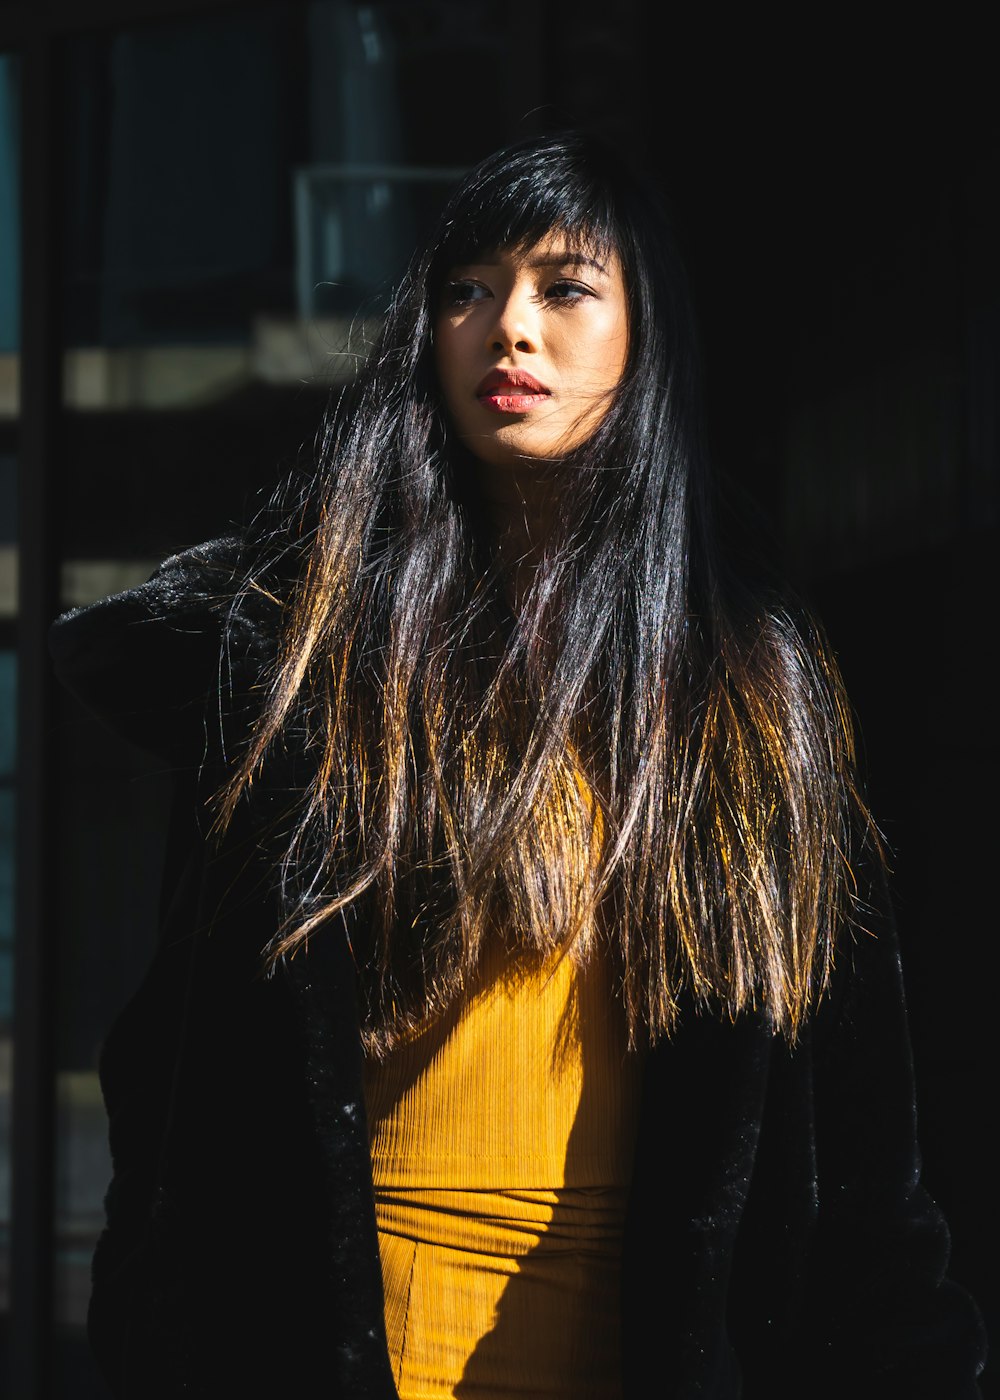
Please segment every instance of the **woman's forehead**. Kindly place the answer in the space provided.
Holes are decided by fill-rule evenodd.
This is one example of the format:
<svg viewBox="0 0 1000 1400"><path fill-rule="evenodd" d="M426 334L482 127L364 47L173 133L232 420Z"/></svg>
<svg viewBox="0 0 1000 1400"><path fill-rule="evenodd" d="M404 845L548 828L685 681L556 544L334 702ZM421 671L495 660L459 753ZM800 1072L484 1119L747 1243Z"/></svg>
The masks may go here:
<svg viewBox="0 0 1000 1400"><path fill-rule="evenodd" d="M591 229L554 226L515 241L504 243L481 243L454 250L450 260L452 266L491 265L510 262L524 266L563 265L567 263L593 267L605 273L618 261L616 242L609 236L603 236Z"/></svg>

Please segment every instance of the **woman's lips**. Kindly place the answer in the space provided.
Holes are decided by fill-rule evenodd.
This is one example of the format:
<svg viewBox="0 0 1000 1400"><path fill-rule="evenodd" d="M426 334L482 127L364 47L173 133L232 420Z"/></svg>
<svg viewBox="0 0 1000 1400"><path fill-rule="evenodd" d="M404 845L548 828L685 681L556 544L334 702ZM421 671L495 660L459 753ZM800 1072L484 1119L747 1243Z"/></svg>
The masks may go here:
<svg viewBox="0 0 1000 1400"><path fill-rule="evenodd" d="M526 370L493 370L488 373L476 388L475 396L482 406L492 411L503 413L524 413L542 404L550 395L550 391Z"/></svg>

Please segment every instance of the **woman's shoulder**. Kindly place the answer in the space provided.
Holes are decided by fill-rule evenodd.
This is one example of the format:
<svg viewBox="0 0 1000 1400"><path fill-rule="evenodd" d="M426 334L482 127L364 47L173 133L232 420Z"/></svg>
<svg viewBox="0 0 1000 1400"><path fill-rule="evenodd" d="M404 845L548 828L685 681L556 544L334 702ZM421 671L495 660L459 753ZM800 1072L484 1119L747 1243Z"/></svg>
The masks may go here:
<svg viewBox="0 0 1000 1400"><path fill-rule="evenodd" d="M49 627L48 642L56 677L85 707L124 736L154 751L168 751L188 719L197 722L207 696L225 691L234 693L251 685L273 655L280 625L281 599L266 580L268 569L258 541L236 531L169 555L144 583L61 614Z"/></svg>
<svg viewBox="0 0 1000 1400"><path fill-rule="evenodd" d="M243 566L247 547L244 535L235 531L175 552L163 560L145 582L79 607L70 608L56 618L50 630L52 650L59 656L87 637L96 635L108 628L185 615L222 605L232 594L233 586Z"/></svg>

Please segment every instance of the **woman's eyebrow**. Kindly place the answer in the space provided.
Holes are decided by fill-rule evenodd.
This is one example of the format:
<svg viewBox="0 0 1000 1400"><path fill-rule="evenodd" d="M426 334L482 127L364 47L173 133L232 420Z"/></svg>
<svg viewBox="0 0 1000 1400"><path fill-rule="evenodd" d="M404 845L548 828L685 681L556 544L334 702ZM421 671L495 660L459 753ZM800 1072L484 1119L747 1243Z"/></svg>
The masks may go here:
<svg viewBox="0 0 1000 1400"><path fill-rule="evenodd" d="M570 265L591 267L606 275L607 267L594 256L578 251L565 250L534 257L528 259L528 265L535 267Z"/></svg>

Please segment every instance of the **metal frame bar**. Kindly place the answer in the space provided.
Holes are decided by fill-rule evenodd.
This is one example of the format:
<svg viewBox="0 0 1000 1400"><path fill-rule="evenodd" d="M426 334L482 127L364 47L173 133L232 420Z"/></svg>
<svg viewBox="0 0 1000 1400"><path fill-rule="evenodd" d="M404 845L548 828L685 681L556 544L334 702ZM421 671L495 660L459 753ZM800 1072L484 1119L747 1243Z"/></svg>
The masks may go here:
<svg viewBox="0 0 1000 1400"><path fill-rule="evenodd" d="M48 852L52 851L48 740L52 687L45 635L56 606L55 555L48 510L54 434L59 411L59 349L55 315L57 279L56 217L54 208L55 142L57 85L53 73L55 40L40 32L22 50L22 184L21 426L18 458L19 538L30 546L19 549L18 684L18 776L16 807L17 886L15 897L13 1136L11 1258L10 1394L42 1398L48 1393L53 1265L54 1123L54 943Z"/></svg>

